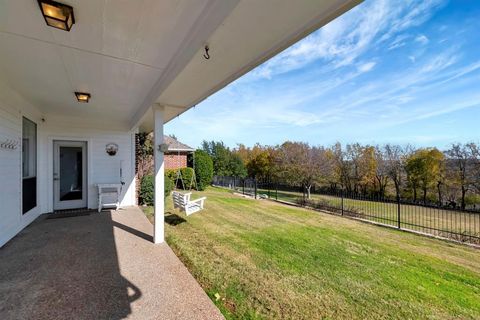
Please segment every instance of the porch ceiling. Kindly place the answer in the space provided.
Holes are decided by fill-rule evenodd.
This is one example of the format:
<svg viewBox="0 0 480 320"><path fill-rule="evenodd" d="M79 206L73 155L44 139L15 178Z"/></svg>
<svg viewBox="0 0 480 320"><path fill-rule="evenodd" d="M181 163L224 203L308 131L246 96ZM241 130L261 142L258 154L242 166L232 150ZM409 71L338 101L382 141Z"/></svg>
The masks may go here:
<svg viewBox="0 0 480 320"><path fill-rule="evenodd" d="M40 109L47 118L73 118L104 123L108 120L126 128L132 128L141 125L146 131L152 127L151 106L156 103L168 106L165 121L170 120L274 55L357 4L361 0L305 0L301 1L279 0L142 0L60 0L74 8L76 23L69 33L46 26L36 0L0 1L0 78L4 78L15 90ZM73 91L85 91L93 94L89 104L77 103ZM203 46L209 44L211 60L203 59Z"/></svg>
<svg viewBox="0 0 480 320"><path fill-rule="evenodd" d="M233 8L237 1L211 0L145 0L141 1L113 0L58 0L73 7L76 21L71 31L67 32L49 27L45 23L36 0L0 1L0 75L19 93L40 109L45 115L81 117L86 120L107 119L129 125L139 106L150 93L153 85L168 72L179 72L170 68L173 63L181 65L186 57L179 55L180 50L192 51L192 31L203 42ZM92 96L89 104L77 103L74 91L90 92ZM197 51L198 43L193 51Z"/></svg>

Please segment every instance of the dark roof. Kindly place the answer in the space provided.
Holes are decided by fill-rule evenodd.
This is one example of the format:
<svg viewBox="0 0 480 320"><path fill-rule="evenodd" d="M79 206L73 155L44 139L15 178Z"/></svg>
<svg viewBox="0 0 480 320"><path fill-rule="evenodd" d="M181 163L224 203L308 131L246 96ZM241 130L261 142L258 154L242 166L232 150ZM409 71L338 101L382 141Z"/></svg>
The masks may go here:
<svg viewBox="0 0 480 320"><path fill-rule="evenodd" d="M173 151L173 152L177 151L192 152L196 150L187 145L182 143L175 139L169 136L164 136L164 143L168 144L169 146L168 152L169 150L169 152Z"/></svg>

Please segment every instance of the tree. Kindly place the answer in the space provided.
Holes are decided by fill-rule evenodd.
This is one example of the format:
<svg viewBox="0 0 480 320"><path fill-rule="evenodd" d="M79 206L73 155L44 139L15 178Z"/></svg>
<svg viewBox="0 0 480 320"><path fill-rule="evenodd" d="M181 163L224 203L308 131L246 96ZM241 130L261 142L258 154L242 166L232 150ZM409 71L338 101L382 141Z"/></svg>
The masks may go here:
<svg viewBox="0 0 480 320"><path fill-rule="evenodd" d="M405 149L398 145L388 144L384 146L384 163L387 174L394 183L395 191L397 200L399 200L401 195L401 188L403 183L403 179L405 172L404 168L405 164Z"/></svg>
<svg viewBox="0 0 480 320"><path fill-rule="evenodd" d="M242 160L239 155L235 153L230 153L230 158L228 162L228 169L230 173L230 175L236 177L245 178L247 175L247 170Z"/></svg>
<svg viewBox="0 0 480 320"><path fill-rule="evenodd" d="M308 144L299 142L284 142L278 149L278 159L279 173L286 183L295 185L299 185L303 187L307 195L307 198L310 199L311 186L320 179L321 175L320 171L321 153L325 150L315 147L311 148Z"/></svg>
<svg viewBox="0 0 480 320"><path fill-rule="evenodd" d="M153 160L153 155L154 151L153 146L153 133L146 133L142 132L137 134L138 147L136 151L137 165L137 175L139 180L141 181L143 177L147 175L152 174L154 165Z"/></svg>
<svg viewBox="0 0 480 320"><path fill-rule="evenodd" d="M212 142L203 141L202 145L202 149L212 158L214 170L214 175L219 176L230 176L233 174L230 169L231 152L229 148L225 146L224 142L220 142L210 141Z"/></svg>
<svg viewBox="0 0 480 320"><path fill-rule="evenodd" d="M341 144L337 142L336 144L331 147L329 154L330 158L333 163L334 171L334 180L339 182L343 190L345 188L347 192L352 192L353 189L350 177L350 173L351 169L350 162L346 160L345 152L343 150Z"/></svg>
<svg viewBox="0 0 480 320"><path fill-rule="evenodd" d="M196 150L194 154L195 164L195 172L197 183L197 189L201 191L206 189L204 188L211 184L213 176L213 162L210 156L205 151L201 150Z"/></svg>
<svg viewBox="0 0 480 320"><path fill-rule="evenodd" d="M374 155L375 163L374 161L375 175L375 184L378 188L376 191L381 198L385 197L386 190L389 180L388 167L386 159L386 155L385 150L380 148L377 145L374 149Z"/></svg>
<svg viewBox="0 0 480 320"><path fill-rule="evenodd" d="M417 150L407 158L406 167L408 178L414 191L414 202L417 198L416 188L420 187L423 192L423 201L425 205L427 202L427 193L434 183L435 185L442 179L444 168L444 154L435 148L424 148Z"/></svg>
<svg viewBox="0 0 480 320"><path fill-rule="evenodd" d="M471 180L474 188L480 193L480 147L476 144L472 142L467 144L467 148L469 149L469 153L471 158L469 164L470 164L469 168L471 172Z"/></svg>
<svg viewBox="0 0 480 320"><path fill-rule="evenodd" d="M357 173L358 185L363 195L366 195L370 188L373 192L377 192L377 169L378 167L376 151L375 147L371 146L359 146L358 151L360 155L356 162L357 168ZM378 186L378 189L382 189L383 183L383 177L380 177L380 186Z"/></svg>
<svg viewBox="0 0 480 320"><path fill-rule="evenodd" d="M357 143L353 144L347 144L345 153L346 159L349 163L349 169L350 169L347 173L350 177L349 179L353 185L352 189L354 193L358 193L361 180L360 168L361 164L361 159L363 151L361 146Z"/></svg>
<svg viewBox="0 0 480 320"><path fill-rule="evenodd" d="M274 162L273 155L268 148L261 148L261 150L253 151L252 158L248 161L247 166L249 176L254 177L257 179L267 179L271 178L273 174ZM257 148L260 149L260 147Z"/></svg>
<svg viewBox="0 0 480 320"><path fill-rule="evenodd" d="M449 161L453 165L448 167L451 172L450 176L454 184L460 188L460 194L461 208L464 210L466 206L466 193L474 186L475 174L474 162L475 154L475 147L473 143L469 144L454 143L445 153L449 157Z"/></svg>

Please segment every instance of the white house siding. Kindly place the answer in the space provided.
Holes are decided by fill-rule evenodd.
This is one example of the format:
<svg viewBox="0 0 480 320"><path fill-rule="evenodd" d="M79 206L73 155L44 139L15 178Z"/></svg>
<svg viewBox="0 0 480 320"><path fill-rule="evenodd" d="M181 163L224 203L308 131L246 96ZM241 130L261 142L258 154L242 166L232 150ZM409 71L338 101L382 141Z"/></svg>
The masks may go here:
<svg viewBox="0 0 480 320"><path fill-rule="evenodd" d="M45 122L44 129L39 135L39 144L42 150L46 150L46 152L41 152L40 159L40 176L41 186L40 190L41 208L42 212L53 212L53 140L87 141L87 177L88 191L87 202L88 208L94 209L98 208L98 204L96 184L101 183L120 183L120 163L122 166L122 179L126 184L122 187L121 202L121 206L130 206L135 204L135 199L134 144L134 134L131 132L111 131L99 129L64 127L57 122L50 124L47 116ZM114 143L119 146L118 153L114 156L110 156L106 153L105 148L108 143Z"/></svg>
<svg viewBox="0 0 480 320"><path fill-rule="evenodd" d="M13 237L41 214L53 211L53 140L87 141L87 172L88 194L87 201L88 207L93 209L98 207L96 183L120 183L120 162L122 162L123 180L125 184L122 189L121 200L121 206L135 205L134 136L133 132L125 130L109 130L108 125L103 128L93 128L72 118L67 126L61 121L50 119L48 115L44 116L34 107L6 85L0 82L0 142L7 139L22 142L22 117L24 116L37 123L37 207L22 215L22 207L21 183L22 179L21 158L21 145L15 150L0 150L0 247ZM109 156L105 151L105 145L112 142L119 146L118 153L114 156Z"/></svg>
<svg viewBox="0 0 480 320"><path fill-rule="evenodd" d="M10 150L0 149L0 246L2 246L10 239L40 215L38 196L37 197L37 207L22 215L21 180L22 182L21 155L21 144L14 150ZM0 82L0 143L6 140L13 140L20 143L22 139L22 117L24 116L37 123L39 122L40 116L39 112L5 83ZM37 178L37 191L39 184Z"/></svg>

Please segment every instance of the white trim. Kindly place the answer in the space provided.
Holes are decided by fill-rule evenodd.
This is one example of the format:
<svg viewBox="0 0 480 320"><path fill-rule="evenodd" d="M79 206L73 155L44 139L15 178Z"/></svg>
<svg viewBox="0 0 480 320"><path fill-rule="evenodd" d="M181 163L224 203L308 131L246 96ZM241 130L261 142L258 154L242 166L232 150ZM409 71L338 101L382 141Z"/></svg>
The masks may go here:
<svg viewBox="0 0 480 320"><path fill-rule="evenodd" d="M163 133L164 127L164 107L160 106L153 106L154 124L154 165L155 169L154 174L154 243L164 243L164 201L165 203L164 194L164 156L163 152L159 150L159 146L163 143L164 139Z"/></svg>
<svg viewBox="0 0 480 320"><path fill-rule="evenodd" d="M88 161L88 142L83 140L74 141L68 140L53 140L53 171L51 179L52 179L53 193L53 210L73 209L80 208L88 207L88 187L89 183L88 174L89 170ZM56 161L60 161L60 157L59 150L56 150L56 145L59 148L63 146L81 147L82 149L83 166L82 167L82 199L78 200L69 200L69 203L63 202L59 199L55 198L60 196L60 184L55 185L54 173L55 169ZM60 163L57 163L57 166L60 166Z"/></svg>

